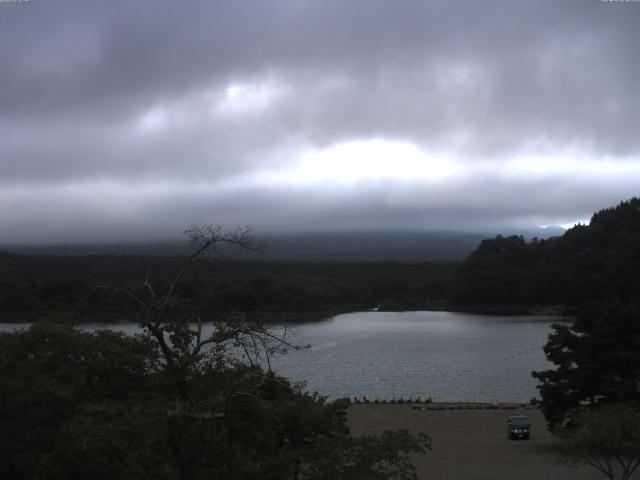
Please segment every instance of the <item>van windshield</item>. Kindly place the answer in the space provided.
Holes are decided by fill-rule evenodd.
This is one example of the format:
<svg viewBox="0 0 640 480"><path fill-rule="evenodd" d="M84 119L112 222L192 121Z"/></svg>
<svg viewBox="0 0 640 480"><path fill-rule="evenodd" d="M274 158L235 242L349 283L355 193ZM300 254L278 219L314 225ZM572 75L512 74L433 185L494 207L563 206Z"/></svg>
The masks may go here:
<svg viewBox="0 0 640 480"><path fill-rule="evenodd" d="M527 417L511 417L510 420L513 425L520 426L527 426L529 425L529 421Z"/></svg>

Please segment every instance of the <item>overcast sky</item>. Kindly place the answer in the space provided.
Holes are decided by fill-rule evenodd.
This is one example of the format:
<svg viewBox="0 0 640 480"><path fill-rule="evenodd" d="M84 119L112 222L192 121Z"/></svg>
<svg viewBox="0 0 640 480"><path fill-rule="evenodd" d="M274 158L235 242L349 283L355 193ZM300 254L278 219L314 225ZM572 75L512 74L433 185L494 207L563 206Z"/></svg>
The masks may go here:
<svg viewBox="0 0 640 480"><path fill-rule="evenodd" d="M566 224L588 219L593 211L640 194L640 2L585 0L516 1L338 0L163 1L5 0L0 2L0 243L173 239L192 223L253 224L259 232L372 229L427 229L488 230L511 226Z"/></svg>

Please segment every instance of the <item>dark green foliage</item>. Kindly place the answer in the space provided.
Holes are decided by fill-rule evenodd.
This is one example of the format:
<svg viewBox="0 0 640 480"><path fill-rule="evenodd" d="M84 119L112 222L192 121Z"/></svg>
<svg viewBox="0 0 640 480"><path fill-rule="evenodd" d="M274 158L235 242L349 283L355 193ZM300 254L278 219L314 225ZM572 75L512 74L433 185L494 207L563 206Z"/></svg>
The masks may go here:
<svg viewBox="0 0 640 480"><path fill-rule="evenodd" d="M638 306L615 303L606 305L589 305L582 307L574 325L555 325L544 349L548 359L556 365L555 369L532 373L540 382L541 406L551 428L556 429L571 425L574 415L583 406L595 408L612 403L625 403L640 406L640 310Z"/></svg>
<svg viewBox="0 0 640 480"><path fill-rule="evenodd" d="M419 442L404 429L396 432L386 431L382 435L358 438L344 437L339 440L339 449L331 440L320 443L310 453L314 461L303 466L301 478L312 480L346 479L353 480L384 480L396 478L410 478L414 476L414 470L408 459L409 453L424 453L431 448L430 438L424 434L418 435Z"/></svg>
<svg viewBox="0 0 640 480"><path fill-rule="evenodd" d="M202 312L213 314L234 311L253 311L268 314L285 312L308 313L319 312L324 313L372 308L376 306L410 309L444 305L449 295L449 282L456 265L432 263L292 263L210 261L195 263L177 287L177 293L191 302ZM135 303L108 290L94 290L97 284L126 286L135 291L141 290L139 285L131 283L131 279L144 278L147 270L155 286L166 285L186 257L121 256L115 255L91 256L39 256L6 254L0 257L0 314L10 319L37 318L45 312L70 312L81 308L85 318L92 316L128 317L136 308Z"/></svg>
<svg viewBox="0 0 640 480"><path fill-rule="evenodd" d="M404 432L388 432L379 437L352 438L347 433L344 401L326 402L323 398L306 394L290 386L287 381L258 367L235 362L229 357L221 357L218 348L181 371L180 383L161 360L153 343L148 337L131 338L111 332L81 333L66 325L41 323L24 332L0 335L0 478L23 479L211 479L329 479L342 478L365 479L415 479L415 471L408 459L408 453L424 451L430 445L427 437L413 437Z"/></svg>
<svg viewBox="0 0 640 480"><path fill-rule="evenodd" d="M78 409L95 402L115 403L125 410L135 394L143 394L150 381L148 373L153 370L157 357L155 350L148 340L128 338L114 332L104 331L91 334L77 332L68 326L54 324L34 325L28 332L0 335L0 445L0 478L38 478L43 454L50 452L58 445L60 432L78 413Z"/></svg>
<svg viewBox="0 0 640 480"><path fill-rule="evenodd" d="M497 237L492 240L484 240L460 267L454 281L453 300L456 305L541 305L550 304L577 305L592 301L616 300L627 303L640 301L640 198L634 198L613 208L602 210L594 214L589 226L577 225L560 237L526 243L522 237Z"/></svg>
<svg viewBox="0 0 640 480"><path fill-rule="evenodd" d="M629 480L640 465L640 410L616 405L611 405L596 411L587 410L580 413L578 417L578 427L563 436L564 442L565 459L570 463L585 464L592 466L611 480Z"/></svg>

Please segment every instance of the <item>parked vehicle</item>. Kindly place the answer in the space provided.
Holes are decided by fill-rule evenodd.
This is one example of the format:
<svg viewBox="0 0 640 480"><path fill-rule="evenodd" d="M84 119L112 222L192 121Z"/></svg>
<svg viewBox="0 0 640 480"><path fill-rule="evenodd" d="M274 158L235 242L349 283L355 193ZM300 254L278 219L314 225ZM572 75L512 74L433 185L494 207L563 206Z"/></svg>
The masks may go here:
<svg viewBox="0 0 640 480"><path fill-rule="evenodd" d="M515 415L513 416L509 416L507 426L507 435L510 440L521 439L530 440L530 428L531 424L527 416L523 415Z"/></svg>

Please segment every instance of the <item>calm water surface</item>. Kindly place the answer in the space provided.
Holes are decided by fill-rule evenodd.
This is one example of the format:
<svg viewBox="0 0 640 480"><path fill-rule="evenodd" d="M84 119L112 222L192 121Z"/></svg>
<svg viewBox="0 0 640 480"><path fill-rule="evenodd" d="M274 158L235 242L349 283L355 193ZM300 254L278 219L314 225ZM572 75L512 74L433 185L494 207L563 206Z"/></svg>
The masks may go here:
<svg viewBox="0 0 640 480"><path fill-rule="evenodd" d="M345 396L366 396L370 398L413 395L430 396L436 401L502 401L525 402L538 394L530 371L550 368L542 350L553 322L568 321L559 317L523 316L498 316L441 312L360 312L335 316L324 321L301 324L290 330L290 340L301 345L311 344L311 348L289 353L273 360L274 370L296 382L306 381L306 389L335 398ZM137 330L136 324L83 324L82 329L111 328L134 334ZM3 324L0 330L19 328L20 324Z"/></svg>

